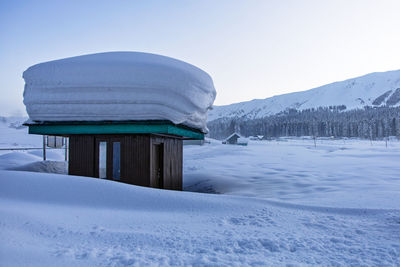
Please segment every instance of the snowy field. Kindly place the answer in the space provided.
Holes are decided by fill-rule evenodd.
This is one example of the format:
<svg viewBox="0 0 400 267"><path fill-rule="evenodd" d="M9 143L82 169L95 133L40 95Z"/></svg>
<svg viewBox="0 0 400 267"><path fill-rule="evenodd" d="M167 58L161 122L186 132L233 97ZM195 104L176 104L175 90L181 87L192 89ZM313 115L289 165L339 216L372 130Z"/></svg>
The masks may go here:
<svg viewBox="0 0 400 267"><path fill-rule="evenodd" d="M290 139L283 139L279 141L250 141L249 146L223 145L216 141L206 146L187 146L184 150L184 179L185 191L211 192L271 199L280 201L318 206L355 208L400 208L400 142L396 140L390 141L386 145L386 141L350 140L318 140L314 145L314 140Z"/></svg>
<svg viewBox="0 0 400 267"><path fill-rule="evenodd" d="M42 163L40 150L20 151L0 151L0 240L0 266L141 266L145 265L256 266L274 265L283 266L317 265L322 266L400 266L400 163L400 142L390 141L387 147L383 141L339 140L318 140L315 148L313 140L251 141L247 147L224 145L215 141L203 146L184 146L184 187L187 192L160 190L127 185L104 180L56 174L48 174L12 170L22 170L64 173L63 151L48 151L49 162ZM9 128L10 121L2 121L0 125L0 147L41 147L41 136L28 136L25 129ZM196 192L220 193L205 194Z"/></svg>

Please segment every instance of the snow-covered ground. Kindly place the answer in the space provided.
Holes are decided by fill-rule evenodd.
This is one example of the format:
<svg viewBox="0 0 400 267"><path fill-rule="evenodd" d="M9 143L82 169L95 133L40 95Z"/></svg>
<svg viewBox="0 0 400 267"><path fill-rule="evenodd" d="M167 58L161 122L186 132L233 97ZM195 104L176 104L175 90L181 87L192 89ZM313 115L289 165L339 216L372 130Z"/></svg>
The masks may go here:
<svg viewBox="0 0 400 267"><path fill-rule="evenodd" d="M285 204L254 198L184 192L164 191L127 185L103 180L51 174L0 171L0 237L0 258L3 266L58 266L193 265L221 266L312 265L328 266L349 265L395 266L400 261L400 214L398 210L326 208Z"/></svg>
<svg viewBox="0 0 400 267"><path fill-rule="evenodd" d="M184 146L184 188L188 191L223 193L213 194L160 190L133 186L104 180L73 176L5 170L10 169L59 172L65 169L62 150L49 151L50 162L41 163L41 150L0 152L0 266L132 266L155 265L260 266L270 265L291 266L313 265L326 266L398 266L400 261L400 168L398 162L400 155L400 142L390 141L387 146L381 141L341 140L318 140L315 148L312 140L251 141L247 147L223 145L216 141L203 146ZM8 128L9 122L0 122L0 147L41 146L41 137L27 136L26 129Z"/></svg>
<svg viewBox="0 0 400 267"><path fill-rule="evenodd" d="M215 142L207 146L187 146L184 150L184 185L186 190L192 191L209 192L266 198L293 203L320 206L356 208L400 208L400 141L394 140L388 142L386 147L386 141L350 140L317 140L316 147L312 139L283 139L279 141L250 141L248 146L225 145Z"/></svg>

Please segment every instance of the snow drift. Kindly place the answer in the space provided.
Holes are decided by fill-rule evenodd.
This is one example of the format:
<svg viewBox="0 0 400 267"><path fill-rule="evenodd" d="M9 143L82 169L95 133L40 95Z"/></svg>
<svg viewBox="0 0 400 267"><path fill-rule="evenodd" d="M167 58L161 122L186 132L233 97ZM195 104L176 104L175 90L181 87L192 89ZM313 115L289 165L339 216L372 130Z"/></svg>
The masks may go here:
<svg viewBox="0 0 400 267"><path fill-rule="evenodd" d="M208 74L196 67L187 63L167 57L153 54L134 52L109 52L80 56L47 62L35 65L27 69L23 74L25 81L24 102L30 119L34 121L99 121L112 120L116 121L133 120L169 120L176 124L183 124L206 132L207 111L211 108L216 95L212 80Z"/></svg>
<svg viewBox="0 0 400 267"><path fill-rule="evenodd" d="M85 177L5 171L0 171L0 266L7 266L398 266L400 258L399 231L400 214L398 210L386 210L327 208L287 204L260 199L153 189L98 179L89 179Z"/></svg>

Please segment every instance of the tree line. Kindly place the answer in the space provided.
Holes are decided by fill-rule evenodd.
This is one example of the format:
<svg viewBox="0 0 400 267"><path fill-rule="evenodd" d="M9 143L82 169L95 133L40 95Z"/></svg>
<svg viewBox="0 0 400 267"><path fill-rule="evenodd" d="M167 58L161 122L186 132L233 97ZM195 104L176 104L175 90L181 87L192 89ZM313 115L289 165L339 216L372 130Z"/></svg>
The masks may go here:
<svg viewBox="0 0 400 267"><path fill-rule="evenodd" d="M400 137L400 107L373 107L367 106L362 109L358 109L346 111L346 106L337 106L323 107L301 110L289 109L275 115L257 119L237 118L222 118L212 121L207 124L210 131L209 136L216 139L224 139L235 131L244 136L262 135L267 138L287 136L344 137L355 137L367 139L378 139L390 136L395 136Z"/></svg>

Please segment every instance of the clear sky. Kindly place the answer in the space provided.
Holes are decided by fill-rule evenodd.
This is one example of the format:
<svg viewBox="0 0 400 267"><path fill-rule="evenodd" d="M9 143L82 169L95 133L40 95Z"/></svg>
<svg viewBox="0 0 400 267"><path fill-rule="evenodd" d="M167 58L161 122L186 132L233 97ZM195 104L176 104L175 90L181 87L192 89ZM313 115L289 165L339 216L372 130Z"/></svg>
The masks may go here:
<svg viewBox="0 0 400 267"><path fill-rule="evenodd" d="M329 1L313 0L278 0L274 1L262 0L205 0L157 1L106 1L94 0L38 1L0 0L0 115L16 115L26 113L22 102L23 86L22 72L30 66L41 62L73 56L106 51L141 51L165 55L185 61L203 69L212 76L217 92L216 104L221 105L308 89L325 84L373 72L400 69L400 0L333 0Z"/></svg>

